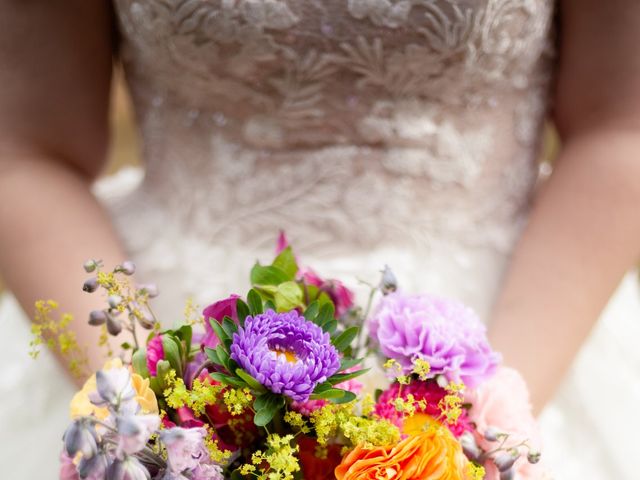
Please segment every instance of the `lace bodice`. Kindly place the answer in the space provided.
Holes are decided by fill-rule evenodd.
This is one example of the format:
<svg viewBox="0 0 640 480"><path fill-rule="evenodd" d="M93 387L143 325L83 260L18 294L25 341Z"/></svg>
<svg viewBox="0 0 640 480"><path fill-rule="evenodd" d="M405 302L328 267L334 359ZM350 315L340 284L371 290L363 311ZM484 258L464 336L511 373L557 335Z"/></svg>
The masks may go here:
<svg viewBox="0 0 640 480"><path fill-rule="evenodd" d="M218 268L241 250L256 252L271 245L278 229L285 229L301 250L326 258L342 258L342 265L368 264L373 258L404 263L410 278L447 277L445 270L455 270L443 284L459 283L464 269L489 268L494 285L523 218L536 176L537 143L546 108L553 0L115 0L122 37L122 54L144 141L146 176L122 209L112 202L121 230L135 255L148 258L148 266L176 270L181 264L214 262ZM190 266L188 278L198 277Z"/></svg>

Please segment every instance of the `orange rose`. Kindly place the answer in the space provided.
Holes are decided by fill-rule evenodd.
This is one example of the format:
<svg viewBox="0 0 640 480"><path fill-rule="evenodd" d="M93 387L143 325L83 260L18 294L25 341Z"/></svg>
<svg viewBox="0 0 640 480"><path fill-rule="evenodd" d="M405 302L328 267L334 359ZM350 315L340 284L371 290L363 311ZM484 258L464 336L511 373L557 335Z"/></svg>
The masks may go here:
<svg viewBox="0 0 640 480"><path fill-rule="evenodd" d="M379 447L372 449L357 447L343 458L342 462L335 470L336 480L465 480L467 470L467 461L459 444L448 430L443 427L432 427L421 433L410 436L393 447Z"/></svg>

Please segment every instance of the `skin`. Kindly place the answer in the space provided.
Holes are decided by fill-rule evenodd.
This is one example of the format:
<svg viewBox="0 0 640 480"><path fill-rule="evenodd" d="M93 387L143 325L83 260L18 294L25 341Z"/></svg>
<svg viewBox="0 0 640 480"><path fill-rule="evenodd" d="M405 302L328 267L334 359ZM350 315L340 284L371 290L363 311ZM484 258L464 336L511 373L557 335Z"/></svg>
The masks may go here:
<svg viewBox="0 0 640 480"><path fill-rule="evenodd" d="M640 221L636 212L640 199L640 163L633 157L640 149L640 59L635 50L640 41L640 4L635 0L563 0L561 4L563 21L555 117L565 146L552 177L535 201L530 222L518 245L495 310L490 335L495 348L504 352L507 363L521 370L529 381L536 406L542 406L555 389L616 285L638 256L640 244ZM77 316L75 327L81 342L95 346L96 329L88 327L85 320L90 309L103 305L97 297L78 294L86 275L79 266L97 251L110 266L127 257L108 219L88 189L103 167L108 140L107 116L112 58L112 19L107 0L0 0L0 222L0 272L27 312L38 298L56 298ZM103 359L92 349L92 368L100 365Z"/></svg>
<svg viewBox="0 0 640 480"><path fill-rule="evenodd" d="M536 198L529 223L517 247L494 312L490 333L493 346L504 354L506 362L521 371L529 383L534 407L540 409L553 394L607 301L626 272L640 256L640 101L640 57L636 51L640 40L640 3L634 0L564 0L561 4L560 60L555 102L555 118L562 140L563 148L551 178Z"/></svg>

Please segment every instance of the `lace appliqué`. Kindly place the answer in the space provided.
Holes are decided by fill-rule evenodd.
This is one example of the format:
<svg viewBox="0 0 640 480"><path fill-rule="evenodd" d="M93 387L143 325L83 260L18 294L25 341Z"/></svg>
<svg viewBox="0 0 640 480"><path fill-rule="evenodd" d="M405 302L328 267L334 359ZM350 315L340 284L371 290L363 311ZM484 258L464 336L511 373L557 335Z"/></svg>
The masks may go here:
<svg viewBox="0 0 640 480"><path fill-rule="evenodd" d="M328 249L336 243L348 248L407 242L421 249L439 239L509 249L535 177L536 140L545 111L552 0L115 0L124 38L123 56L143 132L148 173L137 195L141 202L167 214L180 232L214 243L267 245L275 228L284 228L313 246Z"/></svg>

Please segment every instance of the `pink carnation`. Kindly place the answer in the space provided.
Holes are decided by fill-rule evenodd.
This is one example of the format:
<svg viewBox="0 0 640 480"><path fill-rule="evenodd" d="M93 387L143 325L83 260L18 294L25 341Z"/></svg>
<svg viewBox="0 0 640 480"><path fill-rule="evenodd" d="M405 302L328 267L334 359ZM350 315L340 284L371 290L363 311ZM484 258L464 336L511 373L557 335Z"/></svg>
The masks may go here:
<svg viewBox="0 0 640 480"><path fill-rule="evenodd" d="M165 358L162 340L162 335L157 335L148 342L147 347L147 368L150 374L155 377L157 374L157 365L160 360L164 360Z"/></svg>
<svg viewBox="0 0 640 480"><path fill-rule="evenodd" d="M410 394L413 395L420 413L424 413L436 419L440 418L442 414L439 404L445 396L448 393L434 381L413 381L408 385L402 385L395 383L382 393L375 407L374 412L376 415L389 421L402 429L403 425L403 416L401 412L398 412L393 403L395 399L400 398L406 400ZM451 424L445 422L449 429L456 437L460 437L465 431L471 431L472 427L466 412L464 410L456 422ZM426 401L426 408L420 409L417 403L423 400Z"/></svg>
<svg viewBox="0 0 640 480"><path fill-rule="evenodd" d="M481 448L486 451L494 449L497 443L488 441L481 435L490 427L509 435L507 446L525 441L536 450L540 450L540 436L536 422L532 412L528 390L525 381L517 371L510 368L501 367L495 375L477 389L469 391L465 398L472 406L469 412L470 420L475 423L477 430L476 440ZM522 450L524 454L515 464L515 470L519 478L528 479L539 479L544 477L544 468L539 464L531 465L526 458L526 451ZM499 480L499 474L493 463L489 462L486 466L488 480Z"/></svg>

